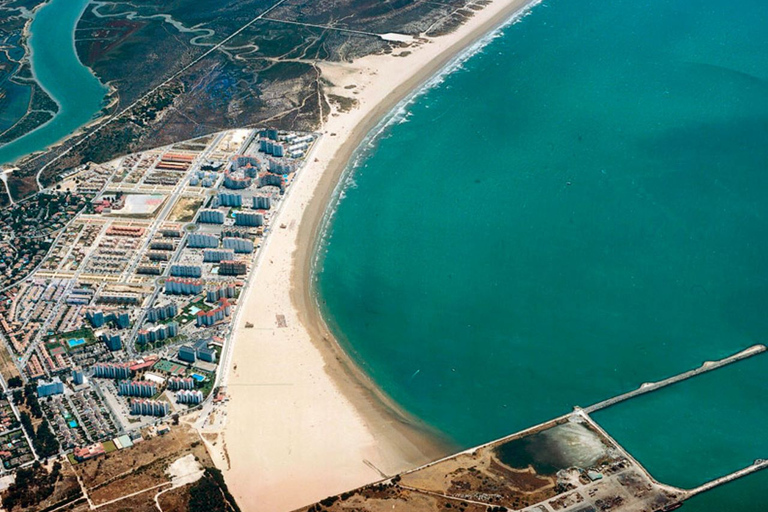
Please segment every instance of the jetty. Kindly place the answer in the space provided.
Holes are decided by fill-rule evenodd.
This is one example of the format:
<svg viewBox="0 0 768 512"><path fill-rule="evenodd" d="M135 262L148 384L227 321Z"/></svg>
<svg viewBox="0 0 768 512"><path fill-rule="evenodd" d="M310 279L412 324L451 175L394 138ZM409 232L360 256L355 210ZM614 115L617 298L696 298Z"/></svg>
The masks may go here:
<svg viewBox="0 0 768 512"><path fill-rule="evenodd" d="M528 512L580 512L609 509L613 512L635 512L639 510L662 512L676 509L690 498L768 467L768 460L760 458L747 467L717 478L692 489L686 489L659 482L589 414L633 398L764 353L768 350L765 345L755 345L723 359L705 362L699 367L659 381L643 383L638 389L604 400L586 408L574 407L571 412L518 432L437 460L393 476L387 476L369 462L363 461L381 475L383 480L323 501L330 512L340 512L347 509L334 504L344 502L355 505L363 512L389 508L388 504L412 506L424 511L435 512L458 504L470 511L501 509ZM538 474L534 466L510 466L501 453L513 443L543 435L549 440L561 436L565 432L566 439L575 432L600 439L597 444L585 443L582 447L603 446L608 448L608 456L595 452L597 463L576 467L561 467L555 475ZM432 504L424 509L426 501Z"/></svg>
<svg viewBox="0 0 768 512"><path fill-rule="evenodd" d="M689 499L694 496L713 489L719 486L744 477L768 467L768 460L762 459L756 459L753 464L742 469L729 474L710 481L696 488L688 490L687 493L686 499Z"/></svg>
<svg viewBox="0 0 768 512"><path fill-rule="evenodd" d="M583 409L586 413L591 414L619 403L689 379L694 377L729 365L752 357L765 352L768 348L764 345L758 344L732 355L717 361L706 361L698 368L655 382L650 382L644 383L638 388L634 390L597 403Z"/></svg>

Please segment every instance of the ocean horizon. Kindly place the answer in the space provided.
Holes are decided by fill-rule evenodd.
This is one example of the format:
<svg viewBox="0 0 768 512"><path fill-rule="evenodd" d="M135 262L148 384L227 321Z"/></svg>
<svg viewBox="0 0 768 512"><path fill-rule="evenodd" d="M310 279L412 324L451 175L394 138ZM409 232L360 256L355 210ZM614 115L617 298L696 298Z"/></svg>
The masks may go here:
<svg viewBox="0 0 768 512"><path fill-rule="evenodd" d="M397 109L375 129L354 157L317 254L317 290L325 318L342 345L382 389L410 413L467 448L590 404L766 341L767 273L762 263L768 253L768 208L760 194L767 184L768 79L768 7L753 0L741 0L731 10L708 0L695 9L684 0L666 0L644 10L629 2L547 1L533 8L530 15L486 38ZM768 442L760 427L765 421L767 357L758 357L603 411L594 417L661 482L690 488L766 457ZM760 473L690 500L685 510L755 510L768 477Z"/></svg>

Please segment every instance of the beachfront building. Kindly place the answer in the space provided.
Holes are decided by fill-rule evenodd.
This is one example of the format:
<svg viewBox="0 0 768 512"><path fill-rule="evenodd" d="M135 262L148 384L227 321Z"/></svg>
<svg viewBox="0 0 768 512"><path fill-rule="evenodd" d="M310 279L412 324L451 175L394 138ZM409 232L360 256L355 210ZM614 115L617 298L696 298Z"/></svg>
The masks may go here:
<svg viewBox="0 0 768 512"><path fill-rule="evenodd" d="M123 381L118 384L118 394L122 396L143 397L153 397L157 392L157 386L155 383L146 381Z"/></svg>
<svg viewBox="0 0 768 512"><path fill-rule="evenodd" d="M214 209L201 209L198 218L198 222L206 224L223 224L225 219L224 212Z"/></svg>
<svg viewBox="0 0 768 512"><path fill-rule="evenodd" d="M193 295L201 293L203 289L203 281L201 280L174 278L170 278L165 281L165 293L171 295Z"/></svg>
<svg viewBox="0 0 768 512"><path fill-rule="evenodd" d="M194 363L196 360L196 352L194 348L189 346L180 346L178 353L178 359L185 362Z"/></svg>
<svg viewBox="0 0 768 512"><path fill-rule="evenodd" d="M249 176L252 174L255 175L257 168L251 167L245 167L240 170L235 171L227 170L224 175L224 187L228 189L237 190L246 189L251 186L253 176Z"/></svg>
<svg viewBox="0 0 768 512"><path fill-rule="evenodd" d="M216 351L210 348L202 346L197 349L197 357L202 361L212 363L216 363Z"/></svg>
<svg viewBox="0 0 768 512"><path fill-rule="evenodd" d="M43 397L50 396L58 394L62 394L64 391L64 386L62 382L59 377L55 377L49 382L41 380L37 382L37 393L39 397Z"/></svg>
<svg viewBox="0 0 768 512"><path fill-rule="evenodd" d="M131 414L138 415L144 415L161 417L166 415L171 411L168 403L164 401L141 399L135 399L131 401Z"/></svg>
<svg viewBox="0 0 768 512"><path fill-rule="evenodd" d="M305 142L293 144L286 148L286 155L293 159L301 158L306 152L309 147L309 143Z"/></svg>
<svg viewBox="0 0 768 512"><path fill-rule="evenodd" d="M272 159L269 159L269 164L268 169L270 173L282 175L286 175L291 173L295 171L297 167L297 162Z"/></svg>
<svg viewBox="0 0 768 512"><path fill-rule="evenodd" d="M202 275L202 268L198 265L173 264L170 268L170 272L171 276L178 277L200 278Z"/></svg>
<svg viewBox="0 0 768 512"><path fill-rule="evenodd" d="M286 182L283 174L276 174L267 172L263 172L259 174L258 181L258 187L272 186L279 187L282 193L285 190Z"/></svg>
<svg viewBox="0 0 768 512"><path fill-rule="evenodd" d="M222 246L226 249L232 249L235 253L244 254L249 254L253 252L254 248L253 241L243 238L225 237L222 241ZM234 259L232 258L221 258L224 259Z"/></svg>
<svg viewBox="0 0 768 512"><path fill-rule="evenodd" d="M237 286L233 283L229 283L220 287L209 290L206 293L206 301L210 303L215 303L219 302L222 298L234 298L236 295Z"/></svg>
<svg viewBox="0 0 768 512"><path fill-rule="evenodd" d="M271 200L270 196L262 195L255 195L252 199L252 208L260 210L269 210L271 207Z"/></svg>
<svg viewBox="0 0 768 512"><path fill-rule="evenodd" d="M205 249L203 253L203 263L210 262L218 263L224 260L229 260L234 259L234 251L231 249Z"/></svg>
<svg viewBox="0 0 768 512"><path fill-rule="evenodd" d="M263 138L268 138L272 140L277 141L279 137L279 133L277 129L269 128L271 129L266 129L259 132L259 136Z"/></svg>
<svg viewBox="0 0 768 512"><path fill-rule="evenodd" d="M219 275L224 276L236 276L245 275L247 272L247 266L246 262L237 260L226 260L220 262L219 269Z"/></svg>
<svg viewBox="0 0 768 512"><path fill-rule="evenodd" d="M235 225L240 226L255 227L262 226L264 222L263 220L263 216L261 213L242 211L238 211L240 212L235 212Z"/></svg>
<svg viewBox="0 0 768 512"><path fill-rule="evenodd" d="M214 248L219 246L219 238L215 235L211 234L199 233L191 233L187 239L187 246L190 248Z"/></svg>
<svg viewBox="0 0 768 512"><path fill-rule="evenodd" d="M283 157L285 154L285 146L281 143L271 139L265 138L261 138L259 141L259 150L269 155L277 157Z"/></svg>
<svg viewBox="0 0 768 512"><path fill-rule="evenodd" d="M182 390L175 394L177 403L182 404L186 404L195 405L201 403L203 400L203 394L201 391L189 390Z"/></svg>
<svg viewBox="0 0 768 512"><path fill-rule="evenodd" d="M287 143L293 145L293 144L310 143L316 138L312 134L300 135L296 133L287 133L281 138Z"/></svg>
<svg viewBox="0 0 768 512"><path fill-rule="evenodd" d="M252 239L254 236L247 228L233 227L223 229L221 233L222 237L229 238L239 238Z"/></svg>
<svg viewBox="0 0 768 512"><path fill-rule="evenodd" d="M171 377L168 381L168 388L173 391L182 390L193 390L195 387L195 380L190 377L182 378L184 377Z"/></svg>
<svg viewBox="0 0 768 512"><path fill-rule="evenodd" d="M199 327L207 327L215 324L231 314L231 306L227 299L221 299L218 307L209 311L199 311L196 315L196 325Z"/></svg>
<svg viewBox="0 0 768 512"><path fill-rule="evenodd" d="M242 207L243 203L243 195L235 193L230 193L222 192L217 195L217 201L220 206L229 207Z"/></svg>

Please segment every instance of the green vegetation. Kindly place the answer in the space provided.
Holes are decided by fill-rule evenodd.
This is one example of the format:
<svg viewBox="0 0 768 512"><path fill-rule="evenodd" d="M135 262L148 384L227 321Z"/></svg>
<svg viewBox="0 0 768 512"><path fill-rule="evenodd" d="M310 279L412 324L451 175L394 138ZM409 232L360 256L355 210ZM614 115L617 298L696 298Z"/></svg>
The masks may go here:
<svg viewBox="0 0 768 512"><path fill-rule="evenodd" d="M230 494L220 471L213 467L207 467L202 478L191 486L189 492L190 497L188 507L188 512L239 512L240 510L236 503L234 497Z"/></svg>
<svg viewBox="0 0 768 512"><path fill-rule="evenodd" d="M22 387L23 383L22 379L18 376L14 376L14 377L9 378L7 383L10 388L18 388Z"/></svg>
<svg viewBox="0 0 768 512"><path fill-rule="evenodd" d="M34 418L41 418L43 414L38 399L36 392L36 388L35 384L31 383L26 385L24 389L25 399L26 404Z"/></svg>
<svg viewBox="0 0 768 512"><path fill-rule="evenodd" d="M44 419L38 428L33 439L33 444L37 454L42 457L49 457L55 455L59 452L60 448L59 442L50 427L48 421Z"/></svg>
<svg viewBox="0 0 768 512"><path fill-rule="evenodd" d="M84 339L86 343L73 348L80 348L91 345L97 341L92 328L84 327L77 330L62 333L58 333L48 336L47 339L57 339L65 349L69 351L70 349L69 345L66 341L73 339Z"/></svg>
<svg viewBox="0 0 768 512"><path fill-rule="evenodd" d="M36 453L41 457L49 457L58 453L60 448L59 444L55 436L51 430L48 421L45 419L41 422L36 431L35 430L30 417L26 412L21 412L20 417L22 425L32 441Z"/></svg>
<svg viewBox="0 0 768 512"><path fill-rule="evenodd" d="M200 299L194 302L191 302L185 306L176 318L181 325L185 325L195 320L195 314L193 314L189 311L194 307L195 307L202 311L210 311L213 307L205 303L203 299Z"/></svg>
<svg viewBox="0 0 768 512"><path fill-rule="evenodd" d="M110 453L116 451L117 447L112 440L102 443L105 451L106 453Z"/></svg>
<svg viewBox="0 0 768 512"><path fill-rule="evenodd" d="M57 461L53 464L50 474L38 461L31 468L21 468L17 470L15 482L2 494L2 506L7 510L12 510L17 507L22 508L32 508L53 494L56 482L61 478L61 463Z"/></svg>
<svg viewBox="0 0 768 512"><path fill-rule="evenodd" d="M358 99L342 96L340 95L328 94L327 97L329 101L337 107L340 112L347 112L351 110L356 107L358 103Z"/></svg>
<svg viewBox="0 0 768 512"><path fill-rule="evenodd" d="M202 382L196 382L195 387L203 393L204 397L208 397L211 392L212 391L215 379L214 378L214 374L207 372L196 370L193 372L206 377L206 379Z"/></svg>
<svg viewBox="0 0 768 512"><path fill-rule="evenodd" d="M12 127L0 135L0 143L7 143L33 130L53 118L53 115L46 111L41 111L39 112L29 112L23 117Z"/></svg>

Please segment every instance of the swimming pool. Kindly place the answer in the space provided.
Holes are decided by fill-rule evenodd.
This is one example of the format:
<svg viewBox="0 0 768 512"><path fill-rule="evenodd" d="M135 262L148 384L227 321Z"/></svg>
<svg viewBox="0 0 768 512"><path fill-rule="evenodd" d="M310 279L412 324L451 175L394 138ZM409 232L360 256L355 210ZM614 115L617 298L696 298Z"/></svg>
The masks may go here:
<svg viewBox="0 0 768 512"><path fill-rule="evenodd" d="M192 374L191 375L191 379L192 378L199 382L202 382L206 380L206 377L195 373L194 373Z"/></svg>
<svg viewBox="0 0 768 512"><path fill-rule="evenodd" d="M67 344L68 344L70 348L72 348L85 344L85 339L83 338L79 338L77 339L73 339L67 340Z"/></svg>

